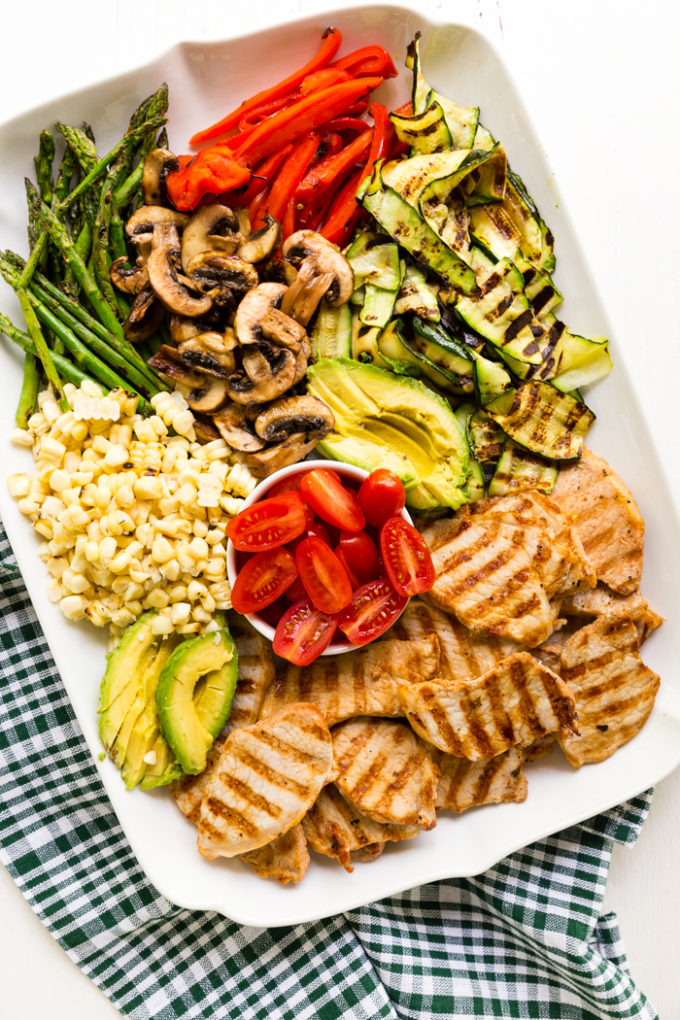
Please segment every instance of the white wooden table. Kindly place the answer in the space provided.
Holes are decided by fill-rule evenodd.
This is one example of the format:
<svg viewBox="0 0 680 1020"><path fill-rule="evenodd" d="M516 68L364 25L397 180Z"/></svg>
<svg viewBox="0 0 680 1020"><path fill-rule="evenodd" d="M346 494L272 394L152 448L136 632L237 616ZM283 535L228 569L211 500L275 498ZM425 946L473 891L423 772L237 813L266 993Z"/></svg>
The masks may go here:
<svg viewBox="0 0 680 1020"><path fill-rule="evenodd" d="M653 0L645 5L629 0L564 0L427 0L433 11L454 21L463 13L491 38L511 70L546 151L621 344L629 351L642 351L635 383L680 506L680 444L678 438L678 379L680 375L680 329L677 308L680 274L676 240L680 233L678 186L680 102L680 7L667 0ZM249 4L204 0L111 0L107 5L89 0L35 0L29 4L14 1L3 9L0 72L0 122L63 93L139 65L181 39L215 39L263 27L274 19L354 5L340 0L249 0ZM632 973L665 1020L680 1018L680 887L677 862L680 858L680 770L658 785L651 815L636 847L615 850L605 905L618 913ZM53 1020L106 1020L119 1014L72 964L29 909L6 873L0 868L0 1018L8 1020L48 1016Z"/></svg>

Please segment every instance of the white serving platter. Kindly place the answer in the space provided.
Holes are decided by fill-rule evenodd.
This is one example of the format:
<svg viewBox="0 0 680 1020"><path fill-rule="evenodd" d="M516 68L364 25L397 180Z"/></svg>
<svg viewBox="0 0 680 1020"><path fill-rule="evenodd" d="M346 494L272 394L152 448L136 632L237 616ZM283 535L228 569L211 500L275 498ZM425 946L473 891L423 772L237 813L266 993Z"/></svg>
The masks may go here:
<svg viewBox="0 0 680 1020"><path fill-rule="evenodd" d="M165 792L126 792L112 763L99 760L96 708L105 648L103 636L88 625L68 624L47 598L46 572L36 553L38 539L0 483L0 511L34 605L82 729L117 816L145 872L160 891L178 905L215 910L245 924L274 927L328 916L436 879L477 874L516 849L607 808L651 786L680 764L680 692L678 622L680 563L680 530L676 511L616 341L612 338L615 371L586 397L599 417L589 436L589 446L610 461L632 488L648 526L643 593L668 622L644 644L644 660L663 677L654 713L641 733L607 762L574 771L558 753L528 767L529 795L525 803L477 809L458 816L442 815L435 830L389 848L377 862L357 866L352 876L332 862L316 857L302 884L285 888L260 879L239 861L208 862L197 853L194 827L181 816ZM433 86L456 101L481 107L483 121L504 144L513 168L520 173L556 237L557 282L566 297L561 315L572 328L587 335L612 335L604 310L538 142L509 73L487 40L469 27L435 21L401 7L384 5L316 16L221 43L183 44L142 68L45 105L0 127L0 245L26 253L26 225L23 177L32 174L38 131L56 120L93 123L101 153L117 140L138 101L165 80L170 84L170 145L185 152L190 134L221 116L246 96L281 77L310 57L324 28L335 23L344 33L343 51L375 41L386 46L401 69L408 41L421 30L425 73ZM21 380L21 359L3 339L1 358L0 445L3 475L31 468L30 454L8 442ZM389 105L401 105L409 95L409 75L404 71L378 95ZM0 291L0 309L21 323L17 301L4 285Z"/></svg>

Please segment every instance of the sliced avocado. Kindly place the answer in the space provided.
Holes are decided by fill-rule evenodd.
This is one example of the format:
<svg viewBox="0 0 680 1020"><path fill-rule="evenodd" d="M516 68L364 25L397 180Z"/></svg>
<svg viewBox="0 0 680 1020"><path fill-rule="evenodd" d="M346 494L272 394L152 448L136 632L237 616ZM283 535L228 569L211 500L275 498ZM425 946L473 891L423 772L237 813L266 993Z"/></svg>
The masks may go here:
<svg viewBox="0 0 680 1020"><path fill-rule="evenodd" d="M162 670L156 689L156 702L162 733L185 773L198 774L205 768L209 750L228 718L238 676L238 659L235 644L226 626L220 630L183 641L169 657Z"/></svg>
<svg viewBox="0 0 680 1020"><path fill-rule="evenodd" d="M308 391L330 405L335 417L335 429L318 445L317 450L325 456L351 463L370 471L377 467L388 467L400 476L407 490L406 504L428 509L443 506L456 508L466 501L465 487L469 474L469 452L465 435L449 404L417 379L347 359L322 359L308 369ZM413 500L411 494L422 489L425 494Z"/></svg>
<svg viewBox="0 0 680 1020"><path fill-rule="evenodd" d="M113 762L119 767L126 786L130 788L140 783L144 787L162 785L181 775L181 768L161 736L155 704L155 689L162 668L177 642L171 639L162 640L153 634L152 625L156 612L151 611L144 614L126 630L118 645L108 657L106 670L101 684L99 708L99 728L101 739Z"/></svg>
<svg viewBox="0 0 680 1020"><path fill-rule="evenodd" d="M137 711L135 717L127 723L128 730L133 725L141 709L136 707L139 693L139 677L155 660L157 638L153 633L151 625L156 611L148 611L126 630L118 644L107 657L107 666L100 686L99 715L99 732L104 746L115 764L121 767L125 757L125 735L122 731L131 712Z"/></svg>

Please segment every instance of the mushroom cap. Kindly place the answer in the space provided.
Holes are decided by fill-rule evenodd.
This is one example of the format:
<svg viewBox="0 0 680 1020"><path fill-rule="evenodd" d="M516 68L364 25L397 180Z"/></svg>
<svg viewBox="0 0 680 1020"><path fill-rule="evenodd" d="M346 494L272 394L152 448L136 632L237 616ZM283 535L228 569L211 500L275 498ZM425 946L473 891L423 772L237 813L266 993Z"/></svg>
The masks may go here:
<svg viewBox="0 0 680 1020"><path fill-rule="evenodd" d="M352 268L348 261L337 246L315 231L304 229L292 234L283 244L282 253L285 258L294 262L313 261L319 275L332 272L333 280L325 296L328 302L335 308L349 301L354 289L354 276Z"/></svg>
<svg viewBox="0 0 680 1020"><path fill-rule="evenodd" d="M243 354L243 368L229 376L229 396L238 404L264 403L279 397L291 387L296 372L296 357L290 350L276 347L267 341L261 341L246 348Z"/></svg>
<svg viewBox="0 0 680 1020"><path fill-rule="evenodd" d="M229 206L217 204L204 205L192 215L183 232L181 255L184 271L190 273L189 264L193 258L201 252L221 250L233 254L244 239L242 228L238 217Z"/></svg>
<svg viewBox="0 0 680 1020"><path fill-rule="evenodd" d="M204 376L201 384L193 388L187 397L187 402L192 410L197 413L208 413L216 411L224 405L228 398L227 379Z"/></svg>
<svg viewBox="0 0 680 1020"><path fill-rule="evenodd" d="M142 289L148 285L148 271L145 264L129 266L128 256L124 255L118 258L112 263L109 271L111 281L116 288L125 294L139 294Z"/></svg>
<svg viewBox="0 0 680 1020"><path fill-rule="evenodd" d="M259 279L257 272L254 268L236 255L225 252L208 250L197 253L187 264L187 274L199 289L205 293L227 290L232 293L243 293L257 286Z"/></svg>
<svg viewBox="0 0 680 1020"><path fill-rule="evenodd" d="M235 370L235 361L233 351L235 344L235 339L215 331L208 331L186 339L180 344L178 349L182 361L197 370L218 378L225 378Z"/></svg>
<svg viewBox="0 0 680 1020"><path fill-rule="evenodd" d="M287 289L285 284L273 283L260 283L245 294L237 307L234 320L234 328L239 342L244 345L255 343L263 337L261 324L270 310L278 305Z"/></svg>
<svg viewBox="0 0 680 1020"><path fill-rule="evenodd" d="M164 305L157 299L156 294L150 286L145 286L137 295L131 307L124 325L124 332L126 339L132 343L140 343L147 339L155 333L162 323L165 313Z"/></svg>
<svg viewBox="0 0 680 1020"><path fill-rule="evenodd" d="M266 214L264 225L260 229L249 234L248 238L241 243L238 248L238 255L247 262L255 264L263 261L271 256L279 246L282 234L279 222L272 215Z"/></svg>
<svg viewBox="0 0 680 1020"><path fill-rule="evenodd" d="M145 205L165 205L167 201L166 180L168 172L179 169L180 164L175 154L166 148L156 148L147 154L143 165L142 188Z"/></svg>
<svg viewBox="0 0 680 1020"><path fill-rule="evenodd" d="M169 224L173 225L179 230L183 229L189 221L188 215L159 205L142 205L128 218L125 229L132 242L138 244L145 235L150 239L156 225Z"/></svg>
<svg viewBox="0 0 680 1020"><path fill-rule="evenodd" d="M153 247L147 263L150 284L158 297L169 310L185 316L198 316L207 313L213 303L210 295L197 293L193 281L182 275L176 227L170 222L155 224L152 241Z"/></svg>
<svg viewBox="0 0 680 1020"><path fill-rule="evenodd" d="M164 344L149 360L148 364L158 372L193 389L204 387L206 382L206 376L194 370L182 361L178 351L174 348Z"/></svg>
<svg viewBox="0 0 680 1020"><path fill-rule="evenodd" d="M302 434L309 440L314 439L318 442L334 428L334 416L330 408L320 399L306 394L302 395L285 397L274 402L259 414L255 421L256 434L268 442L280 442L294 434Z"/></svg>
<svg viewBox="0 0 680 1020"><path fill-rule="evenodd" d="M252 473L257 477L263 478L284 467L297 463L313 450L316 444L317 439L307 439L304 433L294 433L280 443L257 452L247 455L246 462Z"/></svg>
<svg viewBox="0 0 680 1020"><path fill-rule="evenodd" d="M250 453L264 449L266 443L254 433L245 416L243 406L236 403L230 402L211 418L223 439L234 449L241 452Z"/></svg>

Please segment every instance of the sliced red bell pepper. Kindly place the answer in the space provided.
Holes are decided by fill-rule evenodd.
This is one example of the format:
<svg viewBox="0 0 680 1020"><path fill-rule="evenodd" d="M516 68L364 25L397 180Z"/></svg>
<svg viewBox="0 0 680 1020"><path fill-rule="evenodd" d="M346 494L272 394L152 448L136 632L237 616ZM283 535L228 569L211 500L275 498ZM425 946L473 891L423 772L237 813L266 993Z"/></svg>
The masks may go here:
<svg viewBox="0 0 680 1020"><path fill-rule="evenodd" d="M362 212L362 207L356 202L356 192L362 180L371 173L375 162L389 155L393 137L393 131L387 108L383 104L371 103L370 110L374 123L369 154L365 165L358 173L353 175L341 190L331 204L318 230L323 236L342 247L346 244Z"/></svg>
<svg viewBox="0 0 680 1020"><path fill-rule="evenodd" d="M238 123L238 128L239 132L255 126L267 117L291 104L299 99L301 95L300 90L295 90L288 95L266 102L243 114Z"/></svg>
<svg viewBox="0 0 680 1020"><path fill-rule="evenodd" d="M289 201L281 219L281 224L282 236L284 240L289 237L295 232L296 226L296 206L295 199L293 196Z"/></svg>
<svg viewBox="0 0 680 1020"><path fill-rule="evenodd" d="M343 140L340 134L336 132L325 133L319 132L322 136L320 158L338 153L343 147Z"/></svg>
<svg viewBox="0 0 680 1020"><path fill-rule="evenodd" d="M379 75L385 78L395 77L397 72L389 52L384 48L378 45L371 45L358 49L335 61L331 66L346 71L354 77L369 75Z"/></svg>
<svg viewBox="0 0 680 1020"><path fill-rule="evenodd" d="M234 192L222 195L221 199L228 204L239 206L249 206L253 199L260 194L268 187L286 158L292 149L292 142L255 166L252 171L252 176L248 184Z"/></svg>
<svg viewBox="0 0 680 1020"><path fill-rule="evenodd" d="M342 248L348 243L358 220L362 212L362 207L356 202L356 193L359 186L366 176L363 166L359 171L352 174L339 191L326 211L322 223L318 225L317 229L325 238Z"/></svg>
<svg viewBox="0 0 680 1020"><path fill-rule="evenodd" d="M300 93L304 95L310 94L323 88L327 88L342 81L351 80L352 76L348 72L338 68L323 68L313 72L302 81L299 87Z"/></svg>
<svg viewBox="0 0 680 1020"><path fill-rule="evenodd" d="M264 224L264 210L269 192L268 190L264 190L251 201L248 207L249 218L252 230Z"/></svg>
<svg viewBox="0 0 680 1020"><path fill-rule="evenodd" d="M319 136L314 132L310 132L296 143L272 183L271 191L266 203L266 213L281 221L288 205L294 197L297 190L317 150L319 143Z"/></svg>
<svg viewBox="0 0 680 1020"><path fill-rule="evenodd" d="M293 105L275 114L259 125L233 152L240 162L257 162L285 144L298 138L345 111L346 107L381 84L383 79L379 77L366 77L337 84L304 97Z"/></svg>
<svg viewBox="0 0 680 1020"><path fill-rule="evenodd" d="M320 128L321 132L337 132L342 133L350 131L359 134L369 129L370 126L368 122L355 117L341 115L341 116L334 118Z"/></svg>
<svg viewBox="0 0 680 1020"><path fill-rule="evenodd" d="M168 196L174 207L181 211L193 211L205 195L217 195L245 184L250 180L251 170L237 162L227 147L215 146L200 153L183 168L169 173L166 182Z"/></svg>
<svg viewBox="0 0 680 1020"><path fill-rule="evenodd" d="M196 133L190 140L191 145L197 146L213 140L234 129L243 115L268 101L279 98L292 91L311 73L328 65L339 49L342 39L340 31L334 28L329 28L324 32L320 48L312 59L284 80L246 100L236 109L216 123L205 129Z"/></svg>
<svg viewBox="0 0 680 1020"><path fill-rule="evenodd" d="M407 117L413 116L413 104L411 100L409 101L393 111L392 112L397 115Z"/></svg>
<svg viewBox="0 0 680 1020"><path fill-rule="evenodd" d="M297 191L298 201L308 204L320 205L329 194L346 175L354 165L364 162L371 148L373 129L359 135L338 153L329 155L322 159L308 170Z"/></svg>

